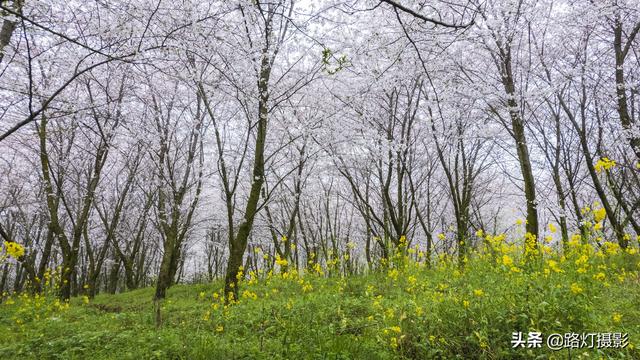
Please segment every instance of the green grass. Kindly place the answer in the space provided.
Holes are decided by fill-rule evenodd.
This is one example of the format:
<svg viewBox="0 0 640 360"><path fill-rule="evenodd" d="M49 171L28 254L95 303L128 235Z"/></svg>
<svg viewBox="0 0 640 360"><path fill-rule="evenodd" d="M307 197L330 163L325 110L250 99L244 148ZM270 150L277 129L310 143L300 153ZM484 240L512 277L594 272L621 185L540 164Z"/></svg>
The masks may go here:
<svg viewBox="0 0 640 360"><path fill-rule="evenodd" d="M16 297L0 305L0 358L17 359L427 359L435 358L452 359L574 359L585 358L640 359L640 287L638 254L621 253L599 256L591 249L579 246L565 258L551 254L532 264L523 264L515 254L503 249L509 260L498 255L477 256L469 260L463 272L446 260L431 269L400 256L395 258L389 268L366 275L341 278L310 275L304 277L275 275L251 284L243 283L239 292L250 291L238 303L225 309L212 295L222 287L221 283L173 286L162 306L162 327L156 330L151 288L114 295L100 295L86 304L79 298L72 299L69 308L55 304L53 298ZM538 349L511 349L511 333L539 331L545 334L575 332L628 332L631 344L624 349L589 349L553 351L545 347ZM555 271L550 259L558 262ZM580 257L588 253L586 264Z"/></svg>

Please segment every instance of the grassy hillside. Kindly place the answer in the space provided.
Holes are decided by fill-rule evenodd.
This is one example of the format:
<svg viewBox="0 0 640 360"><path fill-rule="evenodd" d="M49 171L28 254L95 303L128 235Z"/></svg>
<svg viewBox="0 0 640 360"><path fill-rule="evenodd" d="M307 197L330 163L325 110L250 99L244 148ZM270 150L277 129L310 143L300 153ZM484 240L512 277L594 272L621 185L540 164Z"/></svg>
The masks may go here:
<svg viewBox="0 0 640 360"><path fill-rule="evenodd" d="M536 260L524 263L516 247L505 244L501 238L490 238L485 253L470 257L463 270L444 256L428 269L417 249L400 249L384 268L365 276L329 277L318 267L303 276L294 272L282 274L248 274L240 289L242 295L236 304L225 307L219 293L222 283L173 286L162 308L162 327L155 329L151 288L114 295L100 295L94 299L76 298L68 304L57 302L52 296L32 297L25 295L6 298L0 306L0 357L10 359L372 359L480 358L484 359L553 358L559 359L640 358L640 300L639 257L635 250L624 251L609 242L597 250L574 239L564 257L543 246ZM511 349L512 332L540 331L545 338L551 333L616 332L628 333L631 344L623 349L589 349L552 351L546 347Z"/></svg>

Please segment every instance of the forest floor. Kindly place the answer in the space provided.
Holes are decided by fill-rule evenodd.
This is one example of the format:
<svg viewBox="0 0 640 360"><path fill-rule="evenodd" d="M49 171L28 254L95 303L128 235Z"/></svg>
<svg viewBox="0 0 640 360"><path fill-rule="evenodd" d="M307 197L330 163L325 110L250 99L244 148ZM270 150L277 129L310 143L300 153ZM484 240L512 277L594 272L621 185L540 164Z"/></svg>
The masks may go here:
<svg viewBox="0 0 640 360"><path fill-rule="evenodd" d="M434 358L453 359L566 359L640 359L640 257L636 250L622 250L609 242L599 249L574 242L564 256L543 250L536 260L524 262L514 246L502 245L483 255L473 255L462 270L452 259L442 258L429 268L420 259L422 254L413 249L399 251L384 268L366 275L344 277L330 276L318 267L301 276L296 272L265 274L249 274L240 286L240 300L235 304L225 307L220 294L221 283L173 286L161 307L162 325L156 329L152 288L147 288L114 295L102 294L90 300L82 297L74 298L67 304L48 296L21 295L5 298L0 307L0 359L430 359ZM561 350L550 349L549 337L556 337L553 344ZM619 349L625 342L623 334L628 334L628 345ZM542 341L535 340L539 331Z"/></svg>

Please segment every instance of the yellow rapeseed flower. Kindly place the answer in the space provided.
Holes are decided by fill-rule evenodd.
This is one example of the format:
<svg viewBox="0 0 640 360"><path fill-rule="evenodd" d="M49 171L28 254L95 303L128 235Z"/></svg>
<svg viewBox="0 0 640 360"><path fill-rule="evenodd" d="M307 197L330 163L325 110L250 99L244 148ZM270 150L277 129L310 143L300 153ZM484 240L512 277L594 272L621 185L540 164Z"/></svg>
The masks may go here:
<svg viewBox="0 0 640 360"><path fill-rule="evenodd" d="M606 157L602 157L604 158L599 159L594 166L595 170L599 173L603 171L607 171L616 166L616 162Z"/></svg>
<svg viewBox="0 0 640 360"><path fill-rule="evenodd" d="M23 246L15 242L4 241L4 245L6 250L6 253L10 256L16 259L18 259L24 255L25 254L25 250Z"/></svg>
<svg viewBox="0 0 640 360"><path fill-rule="evenodd" d="M252 292L248 290L244 290L241 296L245 299L251 299L256 300L257 298L257 294Z"/></svg>
<svg viewBox="0 0 640 360"><path fill-rule="evenodd" d="M582 239L582 238L580 234L573 234L568 244L571 247L575 247L579 245Z"/></svg>
<svg viewBox="0 0 640 360"><path fill-rule="evenodd" d="M607 254L611 255L613 254L617 254L620 249L620 246L616 243L610 242L606 241L608 242L604 242L603 246L602 246Z"/></svg>
<svg viewBox="0 0 640 360"><path fill-rule="evenodd" d="M511 267L513 264L513 260L510 256L505 254L504 256L503 254L502 261L503 265L508 266L506 267Z"/></svg>
<svg viewBox="0 0 640 360"><path fill-rule="evenodd" d="M586 264L589 258L587 255L583 255L575 261L575 263L577 266L581 266Z"/></svg>
<svg viewBox="0 0 640 360"><path fill-rule="evenodd" d="M622 319L622 315L618 313L614 313L612 317L614 322L616 323L620 323Z"/></svg>
<svg viewBox="0 0 640 360"><path fill-rule="evenodd" d="M583 292L583 289L575 282L570 285L570 291L574 294L579 294Z"/></svg>
<svg viewBox="0 0 640 360"><path fill-rule="evenodd" d="M286 259L282 259L278 254L276 257L276 261L275 261L277 265L282 266L287 266L288 263Z"/></svg>
<svg viewBox="0 0 640 360"><path fill-rule="evenodd" d="M559 268L558 263L557 261L550 259L548 261L547 259L547 264L548 268L552 270L557 273L559 273L563 271Z"/></svg>
<svg viewBox="0 0 640 360"><path fill-rule="evenodd" d="M387 277L395 281L397 280L399 275L399 271L398 270L394 268L388 272Z"/></svg>
<svg viewBox="0 0 640 360"><path fill-rule="evenodd" d="M600 222L604 220L606 216L606 210L603 208L598 208L600 209L593 210L594 219L596 222Z"/></svg>

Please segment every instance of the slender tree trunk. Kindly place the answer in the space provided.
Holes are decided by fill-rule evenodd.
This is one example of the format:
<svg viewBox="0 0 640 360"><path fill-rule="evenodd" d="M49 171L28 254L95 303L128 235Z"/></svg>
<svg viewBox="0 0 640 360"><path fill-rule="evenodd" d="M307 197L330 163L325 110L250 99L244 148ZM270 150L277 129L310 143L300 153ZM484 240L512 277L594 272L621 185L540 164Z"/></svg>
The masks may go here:
<svg viewBox="0 0 640 360"><path fill-rule="evenodd" d="M5 52L6 46L10 43L12 35L15 30L16 26L16 22L6 19L2 21L2 26L0 29L0 63L2 62ZM12 10L19 14L22 14L22 8L25 0L14 0L13 3ZM9 1L2 1L3 5ZM6 15L2 10L2 16Z"/></svg>
<svg viewBox="0 0 640 360"><path fill-rule="evenodd" d="M107 286L107 292L111 294L115 294L117 291L117 287L119 278L119 274L120 266L121 262L116 260L117 261L114 261L110 269L109 274L107 281L108 281Z"/></svg>
<svg viewBox="0 0 640 360"><path fill-rule="evenodd" d="M529 238L525 246L532 248L537 248L537 240L539 233L539 229L535 181L532 168L526 136L524 122L521 116L518 103L516 100L515 84L512 71L510 49L506 49L502 57L502 81L507 97L507 103L509 110L511 120L512 134L515 142L521 173L523 177L527 212L526 219L526 232L534 236Z"/></svg>
<svg viewBox="0 0 640 360"><path fill-rule="evenodd" d="M268 107L269 95L269 80L271 72L271 64L267 46L262 51L261 69L258 81L258 89L260 96L258 107L258 118L256 142L251 186L246 206L244 219L240 226L236 235L230 242L230 253L225 276L225 300L230 301L229 297L233 295L233 299L237 299L238 291L237 287L239 270L242 265L248 239L253 226L254 219L257 212L257 208L264 179L266 135L267 135L267 126L269 111Z"/></svg>
<svg viewBox="0 0 640 360"><path fill-rule="evenodd" d="M640 160L640 137L634 120L629 113L624 71L625 59L631 45L640 28L640 22L637 23L629 35L626 46L623 43L623 24L618 16L615 20L614 31L615 71L615 78L617 101L617 109L621 124L626 131L628 140L638 160Z"/></svg>
<svg viewBox="0 0 640 360"><path fill-rule="evenodd" d="M164 244L164 251L160 266L156 288L155 295L155 300L165 299L166 295L166 290L171 286L172 280L172 274L171 270L174 254L176 238L173 234L167 234Z"/></svg>
<svg viewBox="0 0 640 360"><path fill-rule="evenodd" d="M582 111L582 126L579 125L574 114L565 102L563 98L558 95L558 98L563 109L570 120L579 136L581 146L586 162L586 166L593 183L594 187L602 205L605 210L607 219L608 219L613 229L618 242L622 248L627 248L628 242L624 235L624 230L621 224L616 217L612 206L595 169L593 157L589 148L584 121L586 104L584 98L580 104Z"/></svg>
<svg viewBox="0 0 640 360"><path fill-rule="evenodd" d="M7 261L4 265L3 270L2 277L0 281L0 295L4 293L5 286L6 286L9 273L9 264ZM2 297L3 296L0 296L0 300Z"/></svg>

